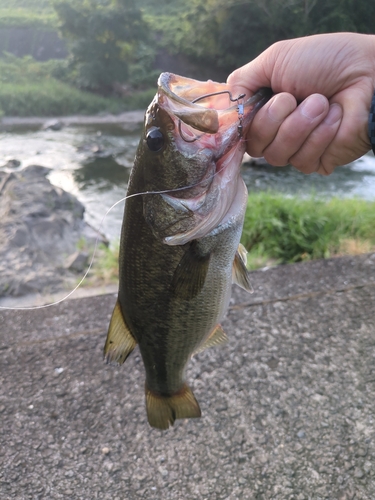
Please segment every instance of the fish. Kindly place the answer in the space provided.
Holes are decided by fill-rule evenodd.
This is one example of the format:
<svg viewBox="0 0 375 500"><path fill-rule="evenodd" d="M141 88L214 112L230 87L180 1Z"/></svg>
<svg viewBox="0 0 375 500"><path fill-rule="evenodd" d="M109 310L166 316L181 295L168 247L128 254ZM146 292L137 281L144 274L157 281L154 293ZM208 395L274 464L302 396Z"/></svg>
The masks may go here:
<svg viewBox="0 0 375 500"><path fill-rule="evenodd" d="M145 370L145 394L148 422L154 428L166 430L178 419L201 417L200 406L185 379L185 371L191 356L207 348L225 342L227 337L220 324L229 305L232 281L249 291L251 287L246 266L246 250L239 244L247 201L247 189L240 174L240 167L245 149L245 135L255 113L270 97L269 89L261 90L245 102L243 96L233 97L229 85L211 81L203 82L169 73L162 73L158 80L157 93L146 111L143 129L129 181L120 241L118 295L109 326L103 354L107 362L123 364L135 347L139 347Z"/></svg>

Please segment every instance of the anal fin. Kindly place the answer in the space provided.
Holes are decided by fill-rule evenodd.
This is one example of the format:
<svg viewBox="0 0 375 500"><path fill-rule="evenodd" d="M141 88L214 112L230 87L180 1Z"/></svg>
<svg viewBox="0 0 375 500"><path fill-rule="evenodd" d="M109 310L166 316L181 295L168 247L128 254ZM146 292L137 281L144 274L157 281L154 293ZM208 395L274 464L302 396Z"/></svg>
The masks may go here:
<svg viewBox="0 0 375 500"><path fill-rule="evenodd" d="M107 362L115 362L122 365L126 359L133 350L137 343L130 331L124 320L118 299L114 308L108 331L107 337L104 349L104 357Z"/></svg>
<svg viewBox="0 0 375 500"><path fill-rule="evenodd" d="M173 425L176 419L189 418L197 418L201 416L201 411L198 403L189 387L185 383L182 388L178 393L168 396L164 396L156 394L148 389L146 385L146 400L147 414L149 423L152 427L164 430L168 429L170 425Z"/></svg>
<svg viewBox="0 0 375 500"><path fill-rule="evenodd" d="M194 351L194 355L200 352L201 352L207 348L213 347L227 342L228 341L228 337L227 336L223 330L220 324L218 324L214 329L206 340Z"/></svg>
<svg viewBox="0 0 375 500"><path fill-rule="evenodd" d="M247 259L247 252L245 248L242 244L239 244L238 250L237 250L233 264L232 271L232 281L242 288L252 294L254 291L251 284L249 279L249 275L248 271L246 267Z"/></svg>

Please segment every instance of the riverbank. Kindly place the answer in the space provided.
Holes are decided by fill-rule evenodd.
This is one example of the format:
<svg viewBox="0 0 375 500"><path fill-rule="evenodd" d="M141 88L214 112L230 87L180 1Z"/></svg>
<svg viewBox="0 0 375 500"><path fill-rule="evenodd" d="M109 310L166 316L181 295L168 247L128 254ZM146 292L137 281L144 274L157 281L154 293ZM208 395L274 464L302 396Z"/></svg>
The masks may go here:
<svg viewBox="0 0 375 500"><path fill-rule="evenodd" d="M94 115L81 115L59 116L43 117L39 116L29 117L5 116L0 119L0 130L4 130L15 127L34 128L48 126L48 123L59 123L63 126L89 126L112 125L121 125L127 130L130 128L139 127L143 123L144 115L144 110L136 110L134 111L129 111L118 114L105 113Z"/></svg>

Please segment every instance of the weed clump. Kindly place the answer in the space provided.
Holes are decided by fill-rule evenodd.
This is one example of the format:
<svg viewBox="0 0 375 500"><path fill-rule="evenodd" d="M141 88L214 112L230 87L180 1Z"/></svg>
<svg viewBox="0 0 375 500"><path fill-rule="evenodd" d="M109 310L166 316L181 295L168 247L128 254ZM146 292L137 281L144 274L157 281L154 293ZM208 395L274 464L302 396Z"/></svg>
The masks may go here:
<svg viewBox="0 0 375 500"><path fill-rule="evenodd" d="M242 242L249 252L248 257L249 267L253 269L272 264L281 264L348 254L367 252L371 251L375 246L375 203L357 199L340 199L336 198L326 201L313 197L307 199L296 197L286 197L278 193L266 192L250 194L245 219Z"/></svg>

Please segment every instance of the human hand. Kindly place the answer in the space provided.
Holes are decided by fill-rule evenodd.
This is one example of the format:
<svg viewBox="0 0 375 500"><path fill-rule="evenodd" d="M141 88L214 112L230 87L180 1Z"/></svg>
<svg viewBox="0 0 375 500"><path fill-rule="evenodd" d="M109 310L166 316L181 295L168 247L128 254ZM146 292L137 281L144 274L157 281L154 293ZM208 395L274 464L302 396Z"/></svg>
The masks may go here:
<svg viewBox="0 0 375 500"><path fill-rule="evenodd" d="M247 152L254 157L264 156L270 164L278 166L290 164L305 173L317 172L326 175L330 174L337 166L346 164L360 157L371 148L367 128L370 106L375 87L375 36L350 33L316 35L277 42L248 64L234 71L228 78L234 94L245 93L249 96L261 87L270 87L277 94L258 111L251 124L247 136Z"/></svg>

